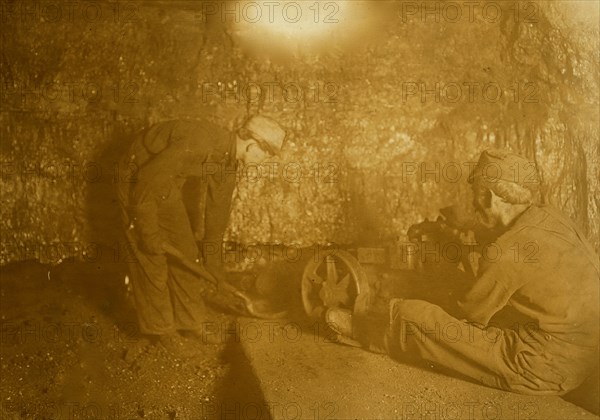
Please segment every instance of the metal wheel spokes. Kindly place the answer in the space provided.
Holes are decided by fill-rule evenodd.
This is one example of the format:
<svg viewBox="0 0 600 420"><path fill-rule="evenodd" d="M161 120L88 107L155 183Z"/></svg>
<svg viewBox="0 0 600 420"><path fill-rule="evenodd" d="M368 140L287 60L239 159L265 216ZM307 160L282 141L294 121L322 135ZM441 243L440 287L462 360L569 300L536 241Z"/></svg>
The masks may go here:
<svg viewBox="0 0 600 420"><path fill-rule="evenodd" d="M341 282L336 283L336 278L324 282L318 295L327 307L336 307L343 306L350 307L352 299L350 287L350 274L346 274Z"/></svg>
<svg viewBox="0 0 600 420"><path fill-rule="evenodd" d="M305 269L305 277L310 281L315 284L322 284L324 281L317 272L316 270L319 266L315 266L311 271L310 269L308 273Z"/></svg>
<svg viewBox="0 0 600 420"><path fill-rule="evenodd" d="M310 317L320 318L328 307L340 307L353 310L355 301L360 292L368 289L367 279L358 262L352 255L345 251L328 251L320 260L310 261L305 268L302 280L302 298L305 311Z"/></svg>
<svg viewBox="0 0 600 420"><path fill-rule="evenodd" d="M331 255L327 255L325 259L326 270L327 276L327 283L332 287L334 287L337 283L338 277L338 273L336 269L335 259Z"/></svg>

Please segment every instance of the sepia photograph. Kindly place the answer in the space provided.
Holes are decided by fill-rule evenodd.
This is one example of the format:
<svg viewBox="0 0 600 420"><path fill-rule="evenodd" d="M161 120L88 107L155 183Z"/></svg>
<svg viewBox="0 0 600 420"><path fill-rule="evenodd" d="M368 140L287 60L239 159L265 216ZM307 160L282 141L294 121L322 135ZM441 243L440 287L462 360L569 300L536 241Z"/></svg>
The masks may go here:
<svg viewBox="0 0 600 420"><path fill-rule="evenodd" d="M578 420L600 419L600 0L0 0L0 420L103 420L166 419L280 420L389 419Z"/></svg>

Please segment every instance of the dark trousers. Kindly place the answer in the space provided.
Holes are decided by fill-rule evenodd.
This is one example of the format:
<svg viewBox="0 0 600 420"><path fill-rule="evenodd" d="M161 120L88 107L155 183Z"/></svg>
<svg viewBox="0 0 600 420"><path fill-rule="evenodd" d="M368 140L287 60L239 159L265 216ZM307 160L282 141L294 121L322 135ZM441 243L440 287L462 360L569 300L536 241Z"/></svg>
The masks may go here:
<svg viewBox="0 0 600 420"><path fill-rule="evenodd" d="M202 297L206 284L199 278L175 260L165 255L154 255L148 254L139 249L135 229L127 226L126 233L129 248L133 257L129 267L136 308L141 332L148 334L164 334L179 330L199 329L205 320L206 310ZM184 254L190 260L194 261L198 256L198 250L184 203L179 189L174 187L168 196L158 202L158 221L160 232L165 240ZM128 220L125 208L124 218ZM125 196L122 202L126 202Z"/></svg>
<svg viewBox="0 0 600 420"><path fill-rule="evenodd" d="M394 299L390 304L390 327L387 333L386 346L391 355L400 358L410 355L456 371L476 381L492 387L519 393L535 395L561 395L579 386L590 372L597 354L593 349L584 348L561 342L549 335L526 325L518 326L524 330L499 328L490 326L483 328L454 318L438 306L424 301Z"/></svg>

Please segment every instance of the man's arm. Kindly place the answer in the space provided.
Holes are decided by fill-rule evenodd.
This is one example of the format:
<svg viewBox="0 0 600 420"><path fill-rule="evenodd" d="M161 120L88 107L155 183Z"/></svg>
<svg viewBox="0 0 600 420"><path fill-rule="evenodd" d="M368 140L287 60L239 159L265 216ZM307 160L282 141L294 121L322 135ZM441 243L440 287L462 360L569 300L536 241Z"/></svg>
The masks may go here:
<svg viewBox="0 0 600 420"><path fill-rule="evenodd" d="M228 223L233 191L235 187L235 174L231 175L215 176L209 178L208 187L206 197L205 226L205 231L204 240L222 240L224 232Z"/></svg>
<svg viewBox="0 0 600 420"><path fill-rule="evenodd" d="M488 267L486 272L478 278L473 286L461 301L458 302L459 309L463 312L464 317L467 321L471 321L481 325L487 325L492 317L499 311L506 306L514 291L511 291L502 283L496 280L503 277L506 273L502 271L502 267L494 267Z"/></svg>
<svg viewBox="0 0 600 420"><path fill-rule="evenodd" d="M194 231L194 236L197 242L203 241L205 230L205 223L206 203L208 188L208 184L206 180L202 181L197 177L193 179L194 186L192 195L193 197L193 203L190 210L191 224Z"/></svg>
<svg viewBox="0 0 600 420"><path fill-rule="evenodd" d="M229 219L233 191L236 184L235 171L234 169L228 173L216 174L207 179L208 184L205 199L204 228L203 245L203 249L211 250L205 257L208 263L216 263L215 257L220 257L220 252L223 238Z"/></svg>

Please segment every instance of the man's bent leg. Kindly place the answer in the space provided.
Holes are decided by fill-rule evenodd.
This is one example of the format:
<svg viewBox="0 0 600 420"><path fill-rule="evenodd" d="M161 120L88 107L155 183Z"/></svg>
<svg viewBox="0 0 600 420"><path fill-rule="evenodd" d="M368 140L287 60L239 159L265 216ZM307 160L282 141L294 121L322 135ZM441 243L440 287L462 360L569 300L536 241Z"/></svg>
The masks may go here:
<svg viewBox="0 0 600 420"><path fill-rule="evenodd" d="M453 370L491 387L523 393L544 395L561 393L560 380L544 380L526 369L519 362L521 356L527 354L537 358L536 349L521 341L516 332L493 327L481 328L475 325L456 319L437 306L424 301L414 300L396 300L391 302L391 324L389 340L389 350L392 355L410 354Z"/></svg>
<svg viewBox="0 0 600 420"><path fill-rule="evenodd" d="M174 321L177 329L182 330L193 330L201 328L202 323L206 322L206 309L203 298L205 288L202 282L196 275L192 274L184 268L175 263L170 265L169 279L173 306Z"/></svg>
<svg viewBox="0 0 600 420"><path fill-rule="evenodd" d="M169 284L175 327L180 330L190 330L199 329L206 320L206 309L202 295L207 285L206 282L174 259L169 258ZM179 192L175 192L173 197L161 205L160 218L161 228L168 243L183 253L189 261L195 261L198 257L198 249L192 231L187 213Z"/></svg>
<svg viewBox="0 0 600 420"><path fill-rule="evenodd" d="M166 259L164 255L151 255L141 252L135 245L129 243L136 261L129 263L134 298L141 332L145 334L159 335L169 333L174 331L173 313L169 291L167 284L168 274Z"/></svg>

